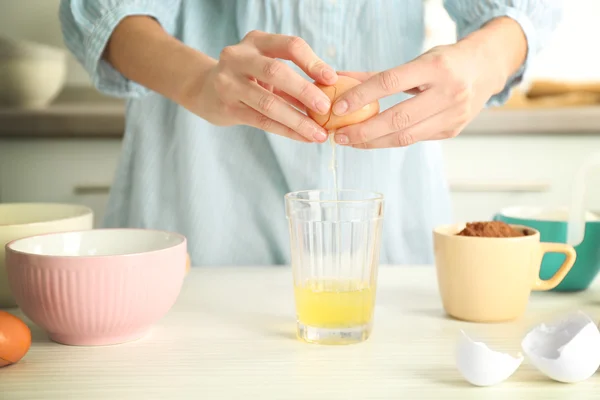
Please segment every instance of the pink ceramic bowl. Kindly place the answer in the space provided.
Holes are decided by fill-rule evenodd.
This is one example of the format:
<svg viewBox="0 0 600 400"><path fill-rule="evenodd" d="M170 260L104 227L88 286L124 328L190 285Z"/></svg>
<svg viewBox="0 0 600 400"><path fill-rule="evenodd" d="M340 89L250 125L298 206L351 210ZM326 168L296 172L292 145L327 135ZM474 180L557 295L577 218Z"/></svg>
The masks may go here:
<svg viewBox="0 0 600 400"><path fill-rule="evenodd" d="M105 345L123 343L141 338L149 331L150 327L165 315L174 304L180 292L186 271L187 244L185 236L169 232L139 229L100 229L83 231L45 234L15 240L6 244L6 256L9 285L18 305L26 316L46 331L51 339L59 343L71 345Z"/></svg>

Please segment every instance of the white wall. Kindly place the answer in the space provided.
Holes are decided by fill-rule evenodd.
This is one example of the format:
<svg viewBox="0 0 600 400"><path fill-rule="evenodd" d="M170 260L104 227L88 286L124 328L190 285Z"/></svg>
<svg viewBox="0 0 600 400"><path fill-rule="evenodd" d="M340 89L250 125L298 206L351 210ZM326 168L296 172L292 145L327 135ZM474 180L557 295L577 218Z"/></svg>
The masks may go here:
<svg viewBox="0 0 600 400"><path fill-rule="evenodd" d="M600 39L600 24L598 20L600 16L600 0L564 0L565 8L562 22L558 29L550 46L540 54L531 72L532 76L569 78L575 80L600 80L600 53L598 49L598 39Z"/></svg>
<svg viewBox="0 0 600 400"><path fill-rule="evenodd" d="M59 46L64 48L58 15L58 9L60 0L0 0L0 36L29 40L55 46ZM67 84L72 85L89 85L89 80L85 71L77 62L73 57L69 57L69 72Z"/></svg>
<svg viewBox="0 0 600 400"><path fill-rule="evenodd" d="M565 4L564 20L555 37L551 46L542 53L530 71L529 77L551 77L578 80L600 79L600 53L593 38L600 38L600 23L596 20L600 13L600 0L563 0ZM52 45L63 46L61 32L57 14L59 0L0 0L0 36L6 36L26 39ZM427 0L427 16L430 27L430 35L426 44L427 49L435 44L451 42L454 38L454 26L443 9L441 0ZM68 85L87 85L89 81L85 72L71 56Z"/></svg>
<svg viewBox="0 0 600 400"><path fill-rule="evenodd" d="M571 80L600 80L600 56L597 41L600 37L600 24L597 19L600 15L600 0L563 0L564 7L563 18L561 23L547 48L539 54L528 73L529 79L538 78L553 78ZM455 38L455 26L443 8L442 0L426 0L426 10L429 35L426 44L426 49L438 44L451 43Z"/></svg>

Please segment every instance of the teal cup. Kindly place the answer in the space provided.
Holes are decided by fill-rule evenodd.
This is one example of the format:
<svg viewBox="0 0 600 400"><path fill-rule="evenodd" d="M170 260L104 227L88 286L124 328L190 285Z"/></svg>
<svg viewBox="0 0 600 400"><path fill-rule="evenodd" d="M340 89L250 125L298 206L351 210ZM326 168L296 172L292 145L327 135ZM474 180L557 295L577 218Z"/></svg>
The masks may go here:
<svg viewBox="0 0 600 400"><path fill-rule="evenodd" d="M582 291L588 288L594 280L600 269L600 219L591 217L586 220L584 237L582 242L574 247L577 257L575 263L567 275L553 291L567 292L572 291ZM548 242L567 243L567 211L551 211L529 207L513 207L502 210L494 216L494 220L512 224L528 226L539 231L541 242ZM565 259L565 255L557 253L548 253L543 257L540 273L541 279L548 279L556 273Z"/></svg>

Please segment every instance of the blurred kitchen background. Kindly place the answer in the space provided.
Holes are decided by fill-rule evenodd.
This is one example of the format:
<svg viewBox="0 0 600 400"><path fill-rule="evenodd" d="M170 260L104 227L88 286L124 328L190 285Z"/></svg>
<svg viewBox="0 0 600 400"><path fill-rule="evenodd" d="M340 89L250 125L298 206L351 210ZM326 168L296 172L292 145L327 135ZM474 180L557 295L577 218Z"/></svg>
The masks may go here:
<svg viewBox="0 0 600 400"><path fill-rule="evenodd" d="M585 157L600 150L600 55L597 44L600 33L600 0L569 0L565 2L564 19L550 46L540 56L530 70L526 80L504 107L484 111L458 138L443 142L448 177L453 197L456 220L488 219L502 207L517 205L561 206L569 203L573 175ZM0 0L0 38L15 40L12 44L0 45L0 202L44 201L77 202L91 206L96 211L96 223L101 221L119 155L124 122L123 101L99 95L91 86L84 70L67 54L64 63L52 48L38 47L32 43L64 49L57 13L59 0ZM454 26L442 6L442 0L426 0L427 36L426 48L439 44L453 42L455 35ZM589 179L587 203L591 210L600 212L600 171ZM18 98L7 94L21 79L28 82L23 89L29 94ZM22 61L7 63L11 57ZM36 74L36 69L42 69L44 74ZM21 46L22 39L30 44ZM46 98L48 105L40 104Z"/></svg>

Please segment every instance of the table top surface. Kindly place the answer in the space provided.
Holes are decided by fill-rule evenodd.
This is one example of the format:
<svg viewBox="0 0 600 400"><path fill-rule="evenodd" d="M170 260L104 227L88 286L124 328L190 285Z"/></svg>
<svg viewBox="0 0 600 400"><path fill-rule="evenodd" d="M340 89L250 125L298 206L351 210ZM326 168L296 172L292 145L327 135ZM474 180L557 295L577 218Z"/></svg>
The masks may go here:
<svg viewBox="0 0 600 400"><path fill-rule="evenodd" d="M600 375L578 384L561 384L548 379L525 361L513 376L499 385L483 388L471 386L462 379L454 365L454 350L461 329L474 336L485 340L492 348L515 353L519 351L521 338L534 325L580 309L594 318L600 318L600 285L596 284L586 291L578 293L533 293L525 316L516 321L499 324L473 324L450 319L444 314L438 292L435 271L432 267L381 266L379 274L373 334L366 342L345 346L327 346L307 344L295 338L295 318L291 270L286 267L251 267L193 268L188 276L176 305L152 330L146 338L128 344L99 347L70 347L51 342L40 329L32 326L33 344L27 356L17 364L0 369L0 398L7 400L28 399L188 399L345 399L504 399L514 396L519 399L599 399Z"/></svg>

